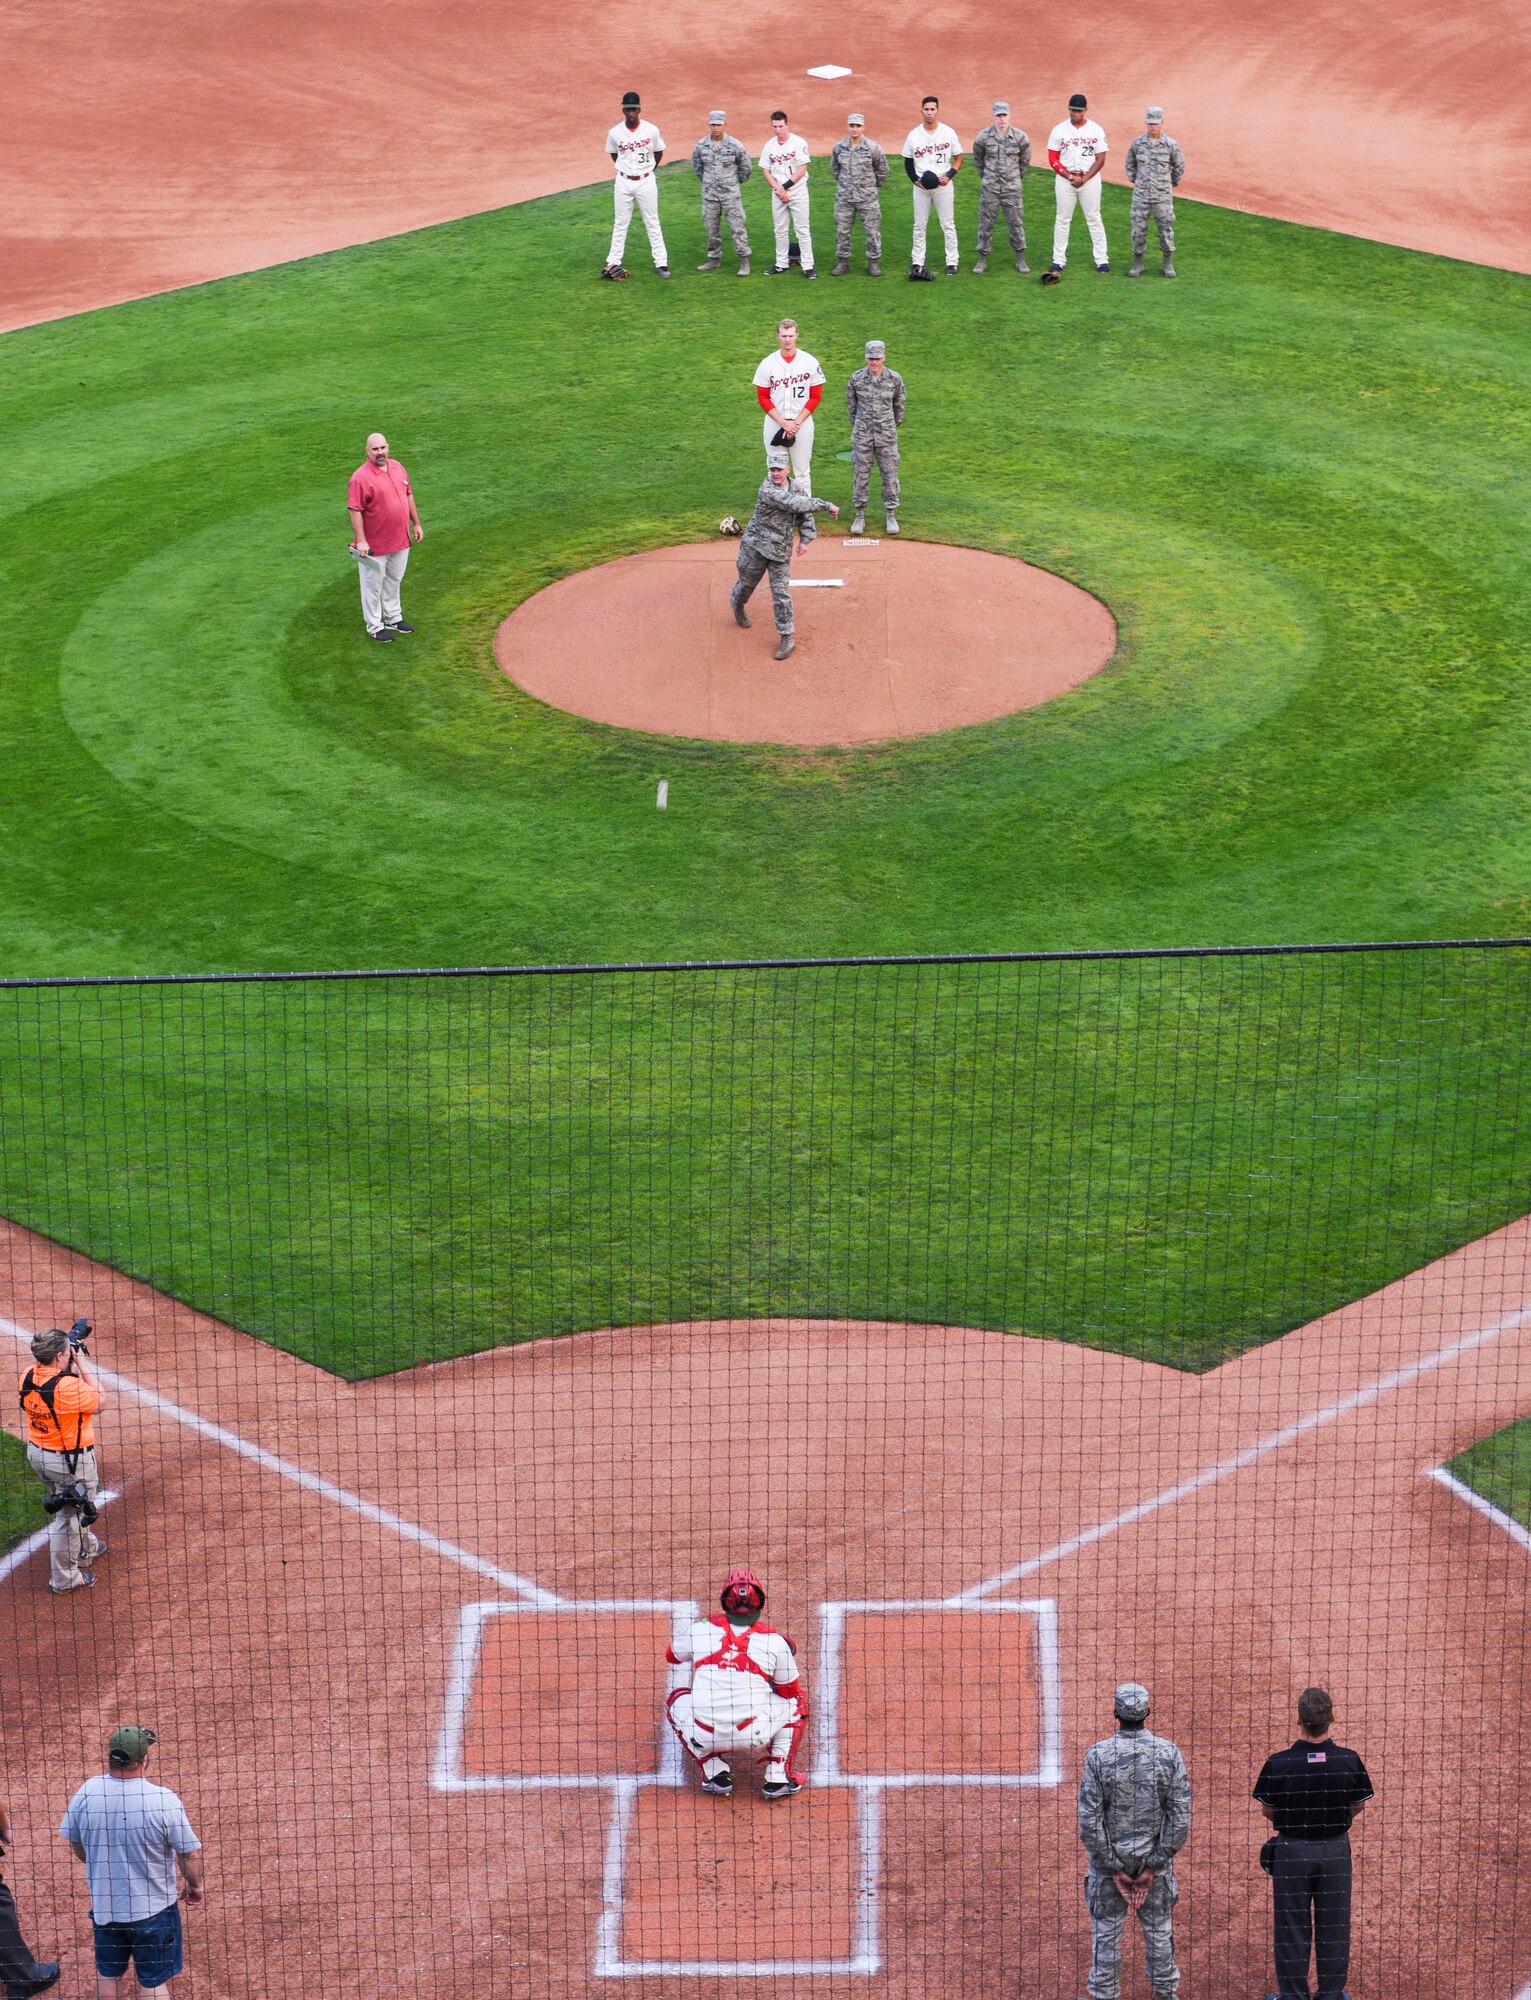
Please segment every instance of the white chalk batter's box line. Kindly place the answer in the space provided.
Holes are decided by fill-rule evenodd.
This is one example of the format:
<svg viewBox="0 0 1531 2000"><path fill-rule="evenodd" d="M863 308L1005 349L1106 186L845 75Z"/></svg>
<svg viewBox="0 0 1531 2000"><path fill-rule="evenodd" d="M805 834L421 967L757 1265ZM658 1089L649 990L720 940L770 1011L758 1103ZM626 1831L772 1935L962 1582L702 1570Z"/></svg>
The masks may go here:
<svg viewBox="0 0 1531 2000"><path fill-rule="evenodd" d="M597 1977L759 1977L870 1976L881 1970L880 1927L881 1802L884 1791L929 1787L1044 1788L1061 1784L1061 1696L1056 1603L1050 1599L956 1603L949 1599L828 1601L820 1606L821 1642L815 1709L820 1731L810 1785L854 1794L857 1853L854 1930L849 1955L836 1959L705 1960L627 1958L621 1941L632 1816L636 1797L645 1788L684 1786L687 1774L679 1743L661 1720L658 1770L646 1773L485 1775L463 1772L463 1738L484 1629L492 1617L535 1614L548 1608L523 1602L483 1601L463 1606L432 1779L435 1788L446 1791L610 1789L614 1798L603 1863L602 1910L597 1922L592 1970ZM1038 1763L1030 1772L848 1774L839 1765L839 1714L847 1621L854 1617L914 1613L958 1615L980 1618L1028 1617L1034 1621L1040 1711ZM682 1638L702 1614L695 1600L587 1600L560 1602L555 1610L588 1615L669 1613L674 1634Z"/></svg>

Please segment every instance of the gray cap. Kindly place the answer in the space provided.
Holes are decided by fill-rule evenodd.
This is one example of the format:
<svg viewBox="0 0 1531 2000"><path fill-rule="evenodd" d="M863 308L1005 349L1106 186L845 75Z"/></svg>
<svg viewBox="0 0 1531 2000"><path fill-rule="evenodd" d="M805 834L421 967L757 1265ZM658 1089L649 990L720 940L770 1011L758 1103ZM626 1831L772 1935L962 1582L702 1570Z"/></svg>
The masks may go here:
<svg viewBox="0 0 1531 2000"><path fill-rule="evenodd" d="M847 126L865 126L865 120L863 114L857 112L853 112L847 115Z"/></svg>
<svg viewBox="0 0 1531 2000"><path fill-rule="evenodd" d="M865 347L865 354L867 359L878 358L884 358L886 350L884 341L874 339L866 342Z"/></svg>
<svg viewBox="0 0 1531 2000"><path fill-rule="evenodd" d="M1114 1712L1118 1719L1129 1722L1143 1722L1149 1714L1151 1703L1149 1690L1141 1683L1127 1682L1117 1686L1114 1692L1113 1702Z"/></svg>
<svg viewBox="0 0 1531 2000"><path fill-rule="evenodd" d="M726 111L719 109L709 111L708 118L709 124L726 124Z"/></svg>
<svg viewBox="0 0 1531 2000"><path fill-rule="evenodd" d="M778 446L769 446L766 450L766 464L768 470L785 469L790 468L790 453L786 448Z"/></svg>
<svg viewBox="0 0 1531 2000"><path fill-rule="evenodd" d="M1008 114L1010 110L1010 104L1006 101L1000 100L993 103L991 109L993 114Z"/></svg>
<svg viewBox="0 0 1531 2000"><path fill-rule="evenodd" d="M1164 112L1161 106L1149 106L1145 112L1145 123L1162 123L1164 119Z"/></svg>

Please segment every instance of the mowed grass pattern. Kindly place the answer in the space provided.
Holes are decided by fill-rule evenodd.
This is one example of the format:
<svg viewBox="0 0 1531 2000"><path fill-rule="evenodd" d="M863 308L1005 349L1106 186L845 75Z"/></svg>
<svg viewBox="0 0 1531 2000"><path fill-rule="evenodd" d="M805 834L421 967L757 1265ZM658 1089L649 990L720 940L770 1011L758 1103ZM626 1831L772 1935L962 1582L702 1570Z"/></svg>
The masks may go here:
<svg viewBox="0 0 1531 2000"><path fill-rule="evenodd" d="M1448 1463L1448 1469L1496 1507L1526 1528L1531 1528L1531 1415L1484 1439Z"/></svg>
<svg viewBox="0 0 1531 2000"><path fill-rule="evenodd" d="M5 338L0 400L7 435L0 755L7 790L0 914L11 973L135 972L1518 933L1529 928L1524 514L1531 351L1525 280L1183 202L1179 283L1100 277L1078 262L1052 293L1006 269L940 284L692 276L701 241L694 182L665 174L674 282L596 283L610 210L604 187ZM1519 973L1510 957L1439 974L1445 1005L1369 970L1280 990L1243 971L1197 1004L1004 995L877 1013L815 1070L771 1006L743 1041L715 1040L715 994L582 999L546 1030L484 993L467 1010L411 989L313 1020L289 997L215 1020L207 1054L171 1020L73 1019L57 1048L4 1061L7 1211L350 1374L578 1324L744 1310L859 1311L1010 1326L1206 1364L1505 1219L1521 1196ZM849 499L841 383L874 333L909 380L905 529L1036 560L1102 596L1122 626L1113 666L1060 702L979 729L852 752L804 754L637 737L552 712L504 683L489 651L496 622L531 590L594 561L707 534L759 481L759 423L748 376L788 308L831 375L815 484ZM383 649L361 634L343 483L378 424L414 473L428 533L406 585L415 638ZM1212 1091L1230 1133L1290 1091L1293 1143L1192 1139ZM805 1136L823 1104L884 1154L827 1155ZM1247 1009L1284 1024L1277 1082ZM1048 240L1047 177L1030 187L1033 252ZM987 1034L1031 1048L1026 1068L998 1067ZM1113 246L1125 250L1125 194L1106 191ZM1216 1248L1198 1249L1204 1167ZM613 630L610 672L645 638ZM1107 1175L1080 1134L1113 1134Z"/></svg>

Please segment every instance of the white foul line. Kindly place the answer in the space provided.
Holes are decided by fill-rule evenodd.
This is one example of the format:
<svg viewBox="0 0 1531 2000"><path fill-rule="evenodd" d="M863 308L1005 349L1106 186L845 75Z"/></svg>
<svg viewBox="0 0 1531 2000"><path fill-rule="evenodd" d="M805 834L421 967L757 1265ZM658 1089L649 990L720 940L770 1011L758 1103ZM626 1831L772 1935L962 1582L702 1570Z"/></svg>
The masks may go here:
<svg viewBox="0 0 1531 2000"><path fill-rule="evenodd" d="M0 1558L0 1581L4 1580L46 1545L51 1529L51 1524L46 1524ZM115 1492L100 1491L97 1499L98 1511L104 1511L109 1502L119 1497Z"/></svg>
<svg viewBox="0 0 1531 2000"><path fill-rule="evenodd" d="M563 1599L517 1574L502 1568L361 1497L257 1445L113 1371L97 1366L95 1372L102 1383L151 1407L167 1419L384 1528L442 1558L494 1582L540 1608L557 1608ZM26 1343L32 1334L15 1322L0 1315L0 1330Z"/></svg>
<svg viewBox="0 0 1531 2000"><path fill-rule="evenodd" d="M1476 1511L1491 1521L1522 1547L1531 1552L1531 1534L1510 1515L1490 1502L1442 1466L1431 1470L1428 1476L1443 1486ZM1531 2000L1531 1985L1528 1985L1515 2000Z"/></svg>
<svg viewBox="0 0 1531 2000"><path fill-rule="evenodd" d="M1530 1305L1402 1369L1396 1370L1291 1424L1270 1433L1238 1453L1015 1566L946 1600L954 1606L977 1603L990 1593L1103 1540L1155 1512L1192 1495L1309 1434L1429 1374L1465 1354L1531 1321Z"/></svg>

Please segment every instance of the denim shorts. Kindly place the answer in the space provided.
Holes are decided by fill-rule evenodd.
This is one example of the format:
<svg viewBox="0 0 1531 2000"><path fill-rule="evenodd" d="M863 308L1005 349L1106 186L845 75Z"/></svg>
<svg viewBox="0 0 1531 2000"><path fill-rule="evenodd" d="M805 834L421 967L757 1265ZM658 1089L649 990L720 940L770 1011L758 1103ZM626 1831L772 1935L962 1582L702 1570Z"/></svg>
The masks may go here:
<svg viewBox="0 0 1531 2000"><path fill-rule="evenodd" d="M140 1987L146 1990L160 1986L181 1972L183 1965L181 1916L177 1902L147 1919L130 1923L93 1924L97 1973L102 1977L120 1978L133 1963Z"/></svg>

